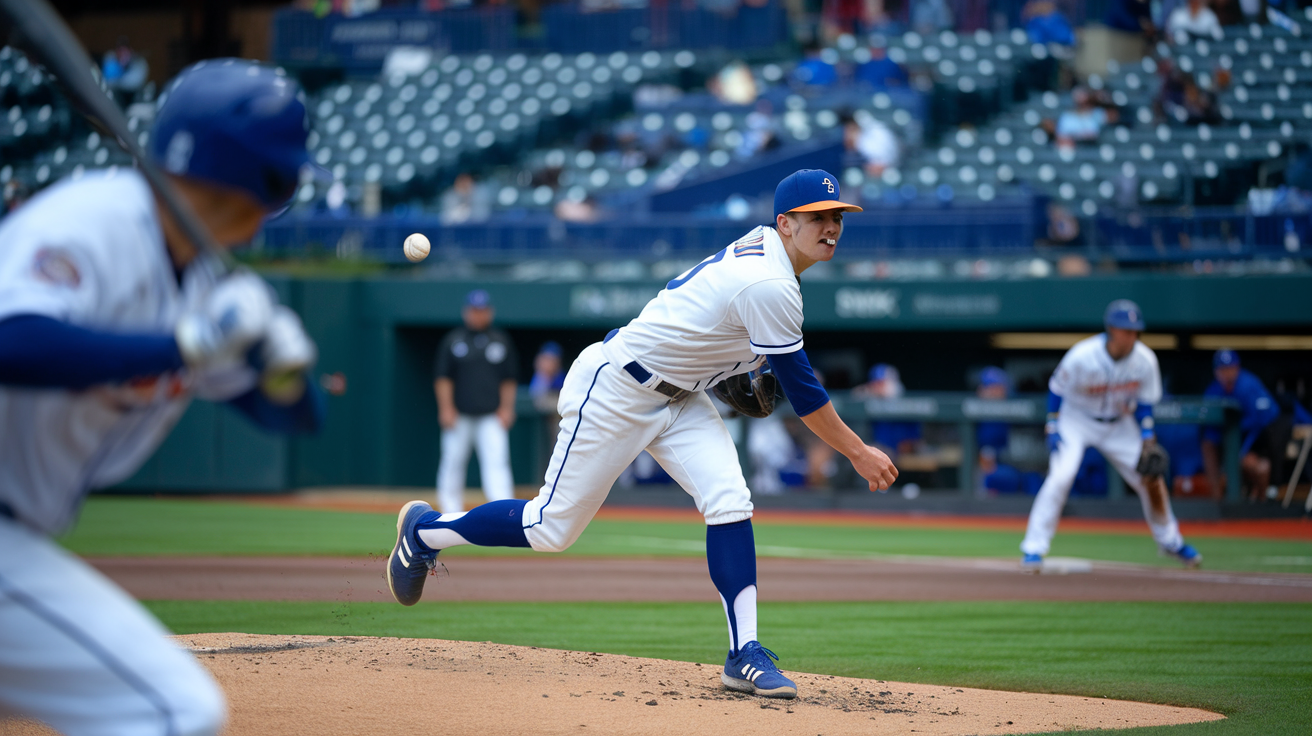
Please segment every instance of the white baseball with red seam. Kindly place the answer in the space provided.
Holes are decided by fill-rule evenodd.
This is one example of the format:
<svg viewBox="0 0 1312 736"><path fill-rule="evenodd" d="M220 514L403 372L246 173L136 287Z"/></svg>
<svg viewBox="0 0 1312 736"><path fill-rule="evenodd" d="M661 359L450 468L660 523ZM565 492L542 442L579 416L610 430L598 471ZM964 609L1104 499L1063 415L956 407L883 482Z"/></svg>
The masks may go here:
<svg viewBox="0 0 1312 736"><path fill-rule="evenodd" d="M414 233L407 237L403 246L404 255L409 261L417 263L425 259L428 255L430 251L430 243L427 237L420 233Z"/></svg>

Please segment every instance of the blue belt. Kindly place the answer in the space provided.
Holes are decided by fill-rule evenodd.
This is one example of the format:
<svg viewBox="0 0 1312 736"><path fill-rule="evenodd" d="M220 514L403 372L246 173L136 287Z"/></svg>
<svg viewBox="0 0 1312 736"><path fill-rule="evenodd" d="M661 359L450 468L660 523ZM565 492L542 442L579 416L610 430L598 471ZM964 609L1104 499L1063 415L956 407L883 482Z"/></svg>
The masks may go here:
<svg viewBox="0 0 1312 736"><path fill-rule="evenodd" d="M0 502L0 516L15 520L16 520L16 515L11 507L7 504L1 501Z"/></svg>
<svg viewBox="0 0 1312 736"><path fill-rule="evenodd" d="M1115 417L1106 418L1100 417L1090 417L1098 422L1103 423L1113 423L1119 421L1120 415Z"/></svg>
<svg viewBox="0 0 1312 736"><path fill-rule="evenodd" d="M681 400L693 393L663 380L650 388L661 394L667 396L676 401ZM623 369L641 384L645 385L652 379L652 374L635 360L623 366ZM618 328L610 330L602 342L608 342L619 332Z"/></svg>

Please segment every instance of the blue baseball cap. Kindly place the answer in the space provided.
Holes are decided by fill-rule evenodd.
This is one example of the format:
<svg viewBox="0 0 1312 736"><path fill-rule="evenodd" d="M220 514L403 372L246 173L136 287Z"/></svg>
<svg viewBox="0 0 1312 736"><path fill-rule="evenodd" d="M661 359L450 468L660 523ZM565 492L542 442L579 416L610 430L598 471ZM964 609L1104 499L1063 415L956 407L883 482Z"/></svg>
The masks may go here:
<svg viewBox="0 0 1312 736"><path fill-rule="evenodd" d="M477 308L490 308L492 305L492 301L488 292L482 289L476 289L468 293L465 300L465 306Z"/></svg>
<svg viewBox="0 0 1312 736"><path fill-rule="evenodd" d="M1136 303L1127 299L1119 299L1110 303L1105 311L1104 326L1129 330L1142 331L1146 328L1142 311Z"/></svg>
<svg viewBox="0 0 1312 736"><path fill-rule="evenodd" d="M1001 368L989 366L983 369L980 375L980 386L986 386L1001 385L1006 386L1009 382L1006 372Z"/></svg>
<svg viewBox="0 0 1312 736"><path fill-rule="evenodd" d="M315 170L309 163L307 141L310 125L301 89L295 81L276 69L239 58L202 61L183 70L161 96L150 135L149 152L156 163L172 174L186 176L245 191L270 210L285 206L295 193L303 167Z"/></svg>
<svg viewBox="0 0 1312 736"><path fill-rule="evenodd" d="M1214 353L1213 360L1213 365L1214 369L1225 367L1240 366L1240 360L1238 355L1234 350L1228 349L1219 349Z"/></svg>
<svg viewBox="0 0 1312 736"><path fill-rule="evenodd" d="M815 169L802 169L782 180L776 189L774 207L776 216L790 212L810 212L837 209L852 212L861 212L863 208L840 201L839 178L823 170Z"/></svg>
<svg viewBox="0 0 1312 736"><path fill-rule="evenodd" d="M868 381L878 381L897 377L895 368L888 364L876 364L870 368L868 375Z"/></svg>
<svg viewBox="0 0 1312 736"><path fill-rule="evenodd" d="M543 344L540 349L540 354L550 354L559 357L562 355L562 349L558 342L550 341Z"/></svg>

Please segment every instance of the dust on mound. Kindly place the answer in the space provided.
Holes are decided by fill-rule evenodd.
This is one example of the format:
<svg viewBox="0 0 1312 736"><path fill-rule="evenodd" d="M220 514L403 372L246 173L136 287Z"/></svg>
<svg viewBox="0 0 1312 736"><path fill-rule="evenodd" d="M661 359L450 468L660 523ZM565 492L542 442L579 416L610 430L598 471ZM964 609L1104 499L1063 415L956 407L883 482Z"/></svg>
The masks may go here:
<svg viewBox="0 0 1312 736"><path fill-rule="evenodd" d="M800 686L797 700L774 700L728 692L719 684L719 666L593 653L442 640L359 637L271 636L237 634L200 634L174 637L213 672L228 695L232 715L227 736L302 734L395 734L406 728L438 729L446 736L501 734L621 734L644 735L731 732L794 734L1001 734L1178 724L1221 719L1221 715L1195 709L1070 696L1017 693L788 673Z"/></svg>

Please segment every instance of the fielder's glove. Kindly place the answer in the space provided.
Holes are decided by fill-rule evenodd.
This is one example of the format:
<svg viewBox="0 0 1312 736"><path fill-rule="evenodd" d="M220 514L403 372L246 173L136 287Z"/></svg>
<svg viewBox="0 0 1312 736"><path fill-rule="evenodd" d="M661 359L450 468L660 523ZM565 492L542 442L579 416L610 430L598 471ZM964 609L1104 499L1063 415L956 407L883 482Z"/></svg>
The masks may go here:
<svg viewBox="0 0 1312 736"><path fill-rule="evenodd" d="M1144 447L1135 470L1143 477L1147 478L1156 477L1163 477L1169 470L1170 460L1168 452L1157 443L1148 443Z"/></svg>
<svg viewBox="0 0 1312 736"><path fill-rule="evenodd" d="M199 369L225 364L244 357L247 351L265 335L273 315L276 302L271 288L255 274L248 271L237 271L227 276L216 284L198 308L183 315L179 320L175 329L175 336L181 355L190 368Z"/></svg>
<svg viewBox="0 0 1312 736"><path fill-rule="evenodd" d="M777 378L771 373L760 370L732 376L716 384L712 389L716 397L740 414L755 418L764 418L771 414L775 406L775 396L778 385Z"/></svg>

